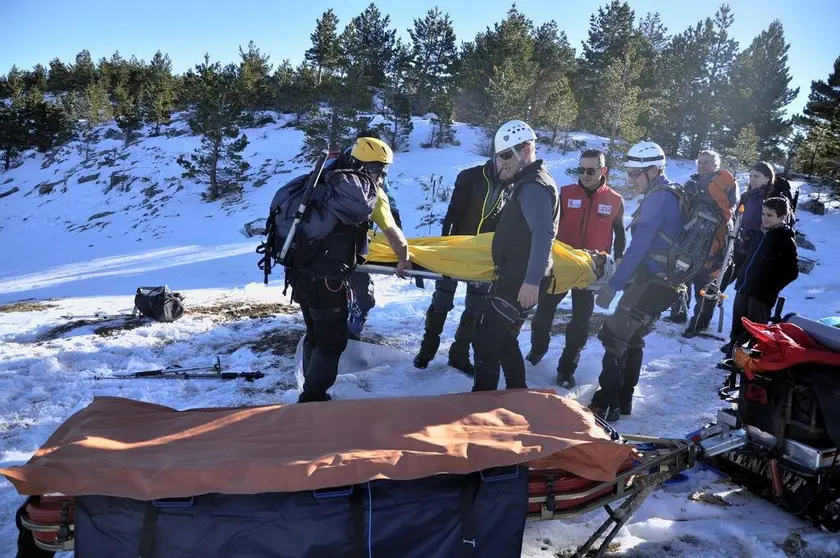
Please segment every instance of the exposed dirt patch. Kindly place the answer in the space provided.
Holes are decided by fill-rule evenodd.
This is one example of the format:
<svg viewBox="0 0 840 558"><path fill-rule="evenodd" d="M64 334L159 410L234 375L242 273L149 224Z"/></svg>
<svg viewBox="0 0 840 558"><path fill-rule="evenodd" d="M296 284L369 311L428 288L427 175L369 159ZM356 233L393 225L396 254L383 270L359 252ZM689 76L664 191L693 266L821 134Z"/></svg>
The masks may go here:
<svg viewBox="0 0 840 558"><path fill-rule="evenodd" d="M113 337L124 331L129 331L150 323L148 320L138 319L115 324L105 325L94 329L94 334L105 337Z"/></svg>
<svg viewBox="0 0 840 558"><path fill-rule="evenodd" d="M127 330L136 328L148 323L148 320L117 317L102 317L98 318L88 318L72 319L65 323L49 329L39 335L37 339L38 342L48 341L57 339L70 332L83 327L99 324L104 324L94 330L94 333L101 336L111 336L122 330Z"/></svg>
<svg viewBox="0 0 840 558"><path fill-rule="evenodd" d="M557 310L551 330L552 335L565 334L566 329L571 318L572 311L562 308ZM600 330L603 323L608 316L604 314L600 314L594 313L589 322L589 332L590 336L596 335Z"/></svg>
<svg viewBox="0 0 840 558"><path fill-rule="evenodd" d="M200 316L215 316L220 317L223 321L247 318L254 319L268 318L280 315L294 315L298 313L298 307L281 303L253 302L232 301L196 307L190 307L186 309L185 315Z"/></svg>
<svg viewBox="0 0 840 558"><path fill-rule="evenodd" d="M3 305L0 305L0 313L23 312L45 311L56 307L56 305L42 302L24 300Z"/></svg>
<svg viewBox="0 0 840 558"><path fill-rule="evenodd" d="M230 354L243 347L247 347L256 353L262 353L269 352L276 356L285 356L294 355L299 341L305 331L302 327L295 327L284 326L265 332L259 337L232 347L228 350Z"/></svg>

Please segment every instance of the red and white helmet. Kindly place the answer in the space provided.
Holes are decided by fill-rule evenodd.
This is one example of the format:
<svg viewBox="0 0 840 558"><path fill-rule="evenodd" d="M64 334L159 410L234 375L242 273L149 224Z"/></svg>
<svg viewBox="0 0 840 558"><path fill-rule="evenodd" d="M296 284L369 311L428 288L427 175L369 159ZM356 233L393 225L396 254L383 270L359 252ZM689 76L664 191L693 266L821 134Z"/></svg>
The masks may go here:
<svg viewBox="0 0 840 558"><path fill-rule="evenodd" d="M666 157L664 151L658 144L648 141L643 141L634 145L628 150L624 166L627 168L646 168L652 166L662 168L666 166Z"/></svg>

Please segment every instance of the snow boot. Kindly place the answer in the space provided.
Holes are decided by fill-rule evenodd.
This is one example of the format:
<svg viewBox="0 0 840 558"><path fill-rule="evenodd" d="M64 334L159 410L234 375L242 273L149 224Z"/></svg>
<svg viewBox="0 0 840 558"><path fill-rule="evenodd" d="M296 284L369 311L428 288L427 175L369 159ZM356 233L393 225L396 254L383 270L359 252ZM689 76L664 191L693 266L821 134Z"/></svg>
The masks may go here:
<svg viewBox="0 0 840 558"><path fill-rule="evenodd" d="M461 314L459 325L455 334L455 341L450 347L448 364L453 367L461 371L469 376L474 376L474 368L470 361L470 345L475 336L479 316L474 312L468 312L466 311Z"/></svg>
<svg viewBox="0 0 840 558"><path fill-rule="evenodd" d="M632 412L632 401L634 389L638 382L642 365L643 355L642 349L636 348L630 348L625 355L623 366L623 376L624 384L620 391L619 398L619 408L622 415L630 415Z"/></svg>
<svg viewBox="0 0 840 558"><path fill-rule="evenodd" d="M533 347L524 358L534 366L538 364L547 352L546 351L537 353L535 353Z"/></svg>
<svg viewBox="0 0 840 558"><path fill-rule="evenodd" d="M572 374L566 374L565 372L557 371L557 383L559 387L569 390L573 389L576 385L576 382Z"/></svg>
<svg viewBox="0 0 840 558"><path fill-rule="evenodd" d="M443 330L444 324L447 316L447 312L439 312L430 306L426 314L424 334L418 354L415 356L413 364L416 368L425 369L435 356L440 344L440 336Z"/></svg>
<svg viewBox="0 0 840 558"><path fill-rule="evenodd" d="M620 411L618 407L608 406L604 408L598 406L593 402L588 407L596 416L608 422L614 422L620 420Z"/></svg>

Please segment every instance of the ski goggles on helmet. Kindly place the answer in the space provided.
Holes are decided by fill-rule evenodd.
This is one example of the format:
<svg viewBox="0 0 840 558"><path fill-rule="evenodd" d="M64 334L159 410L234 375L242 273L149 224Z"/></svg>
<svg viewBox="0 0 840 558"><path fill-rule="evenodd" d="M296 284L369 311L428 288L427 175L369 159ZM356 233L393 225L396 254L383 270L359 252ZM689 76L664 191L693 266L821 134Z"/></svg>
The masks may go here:
<svg viewBox="0 0 840 558"><path fill-rule="evenodd" d="M364 170L370 175L375 177L379 177L386 178L388 174L390 165L386 163L368 162L363 164Z"/></svg>

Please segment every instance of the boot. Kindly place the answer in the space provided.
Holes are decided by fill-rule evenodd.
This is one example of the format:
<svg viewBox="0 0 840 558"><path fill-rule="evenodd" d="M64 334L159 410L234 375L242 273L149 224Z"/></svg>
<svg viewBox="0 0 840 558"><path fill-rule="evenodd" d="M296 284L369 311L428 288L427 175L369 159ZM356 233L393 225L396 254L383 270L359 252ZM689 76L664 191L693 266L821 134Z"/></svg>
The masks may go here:
<svg viewBox="0 0 840 558"><path fill-rule="evenodd" d="M557 371L557 382L559 386L568 389L572 389L576 384L574 376L580 357L580 351L571 350L567 345L564 349L559 360Z"/></svg>
<svg viewBox="0 0 840 558"><path fill-rule="evenodd" d="M456 340L450 347L449 354L448 365L461 371L469 376L474 376L474 368L470 360L470 346L464 340Z"/></svg>
<svg viewBox="0 0 840 558"><path fill-rule="evenodd" d="M538 364L545 355L546 354L545 350L544 352L535 353L533 347L528 353L525 359L529 362L534 366Z"/></svg>
<svg viewBox="0 0 840 558"><path fill-rule="evenodd" d="M642 365L643 357L643 351L639 348L630 348L625 355L623 374L624 384L620 391L619 398L619 406L621 415L630 415L632 412L632 401L634 389L638 382Z"/></svg>
<svg viewBox="0 0 840 558"><path fill-rule="evenodd" d="M448 364L470 376L474 376L474 368L470 361L470 345L474 337L477 327L478 317L477 313L464 311L461 315L459 325L455 334L455 341L450 347Z"/></svg>
<svg viewBox="0 0 840 558"><path fill-rule="evenodd" d="M447 315L447 313L438 311L430 306L426 314L424 334L418 354L414 357L414 367L421 369L425 369L436 354L440 344L440 336L442 332Z"/></svg>
<svg viewBox="0 0 840 558"><path fill-rule="evenodd" d="M620 420L620 411L618 407L606 406L608 407L603 408L599 406L593 401L587 408L600 418L609 422L614 422Z"/></svg>

